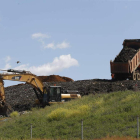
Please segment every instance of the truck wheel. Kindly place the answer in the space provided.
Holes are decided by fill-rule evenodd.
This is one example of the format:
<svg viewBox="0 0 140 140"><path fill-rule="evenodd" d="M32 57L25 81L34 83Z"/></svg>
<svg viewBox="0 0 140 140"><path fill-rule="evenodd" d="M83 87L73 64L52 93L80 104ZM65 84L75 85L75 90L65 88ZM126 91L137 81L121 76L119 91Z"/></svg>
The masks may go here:
<svg viewBox="0 0 140 140"><path fill-rule="evenodd" d="M133 73L132 76L132 80L136 80L136 73Z"/></svg>
<svg viewBox="0 0 140 140"><path fill-rule="evenodd" d="M140 74L138 73L136 74L137 80L140 80Z"/></svg>

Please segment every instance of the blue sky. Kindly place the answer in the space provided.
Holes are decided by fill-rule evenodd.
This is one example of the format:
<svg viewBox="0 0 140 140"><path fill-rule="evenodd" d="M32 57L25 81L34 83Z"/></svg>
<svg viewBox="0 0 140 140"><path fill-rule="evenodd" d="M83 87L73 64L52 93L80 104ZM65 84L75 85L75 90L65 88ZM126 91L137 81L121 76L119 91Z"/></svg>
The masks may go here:
<svg viewBox="0 0 140 140"><path fill-rule="evenodd" d="M110 79L110 60L113 60L122 48L123 39L140 39L140 20L139 15L140 11L139 4L140 6L140 1L130 0L50 0L5 0L0 2L0 46L1 50L0 61L0 69L21 69L28 70L37 75L50 75L52 74L69 77L75 80L96 79L94 78L105 79ZM9 86L18 83L9 81L5 81L5 86ZM22 62L16 65L16 61Z"/></svg>

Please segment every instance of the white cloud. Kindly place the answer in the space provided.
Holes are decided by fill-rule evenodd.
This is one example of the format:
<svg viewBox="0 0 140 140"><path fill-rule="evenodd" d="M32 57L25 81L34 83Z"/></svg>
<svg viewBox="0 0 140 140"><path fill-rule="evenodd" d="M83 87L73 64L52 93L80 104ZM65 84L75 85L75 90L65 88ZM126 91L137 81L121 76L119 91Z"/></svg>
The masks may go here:
<svg viewBox="0 0 140 140"><path fill-rule="evenodd" d="M69 43L68 43L64 41L62 43L58 44L57 44L56 48L61 48L59 49L68 48L69 47Z"/></svg>
<svg viewBox="0 0 140 140"><path fill-rule="evenodd" d="M11 59L10 55L9 57L8 55L5 59L5 62L8 63Z"/></svg>
<svg viewBox="0 0 140 140"><path fill-rule="evenodd" d="M51 49L55 49L59 48L60 49L64 49L70 47L69 43L65 41L64 41L61 43L53 44L55 43L50 43L46 45L45 40L46 39L50 38L50 36L46 34L39 33L35 33L31 35L32 39L36 39L40 42L41 42L42 45L44 49L48 49L47 48Z"/></svg>
<svg viewBox="0 0 140 140"><path fill-rule="evenodd" d="M50 36L46 34L39 33L36 33L32 34L32 39L41 39L50 38Z"/></svg>
<svg viewBox="0 0 140 140"><path fill-rule="evenodd" d="M9 63L7 63L4 68L4 70L6 70L12 67L11 66Z"/></svg>
<svg viewBox="0 0 140 140"><path fill-rule="evenodd" d="M44 49L49 48L54 49L58 49L56 48L62 49L70 47L69 43L64 41L62 43L58 43L56 46L54 43L50 43L45 46L44 45Z"/></svg>
<svg viewBox="0 0 140 140"><path fill-rule="evenodd" d="M46 34L39 33L35 33L31 35L32 39L37 39L40 43L41 41L42 46L45 46L45 41L43 40L50 38L50 36Z"/></svg>
<svg viewBox="0 0 140 140"><path fill-rule="evenodd" d="M14 68L14 69L21 70L26 70L32 72L33 74L40 75L46 75L55 74L55 73L63 70L64 69L69 68L73 66L77 66L79 65L77 60L73 58L72 58L70 54L66 55L62 55L59 57L54 58L53 62L38 66L29 66L29 64L20 65L20 66Z"/></svg>
<svg viewBox="0 0 140 140"><path fill-rule="evenodd" d="M14 68L14 69L19 70L28 70L29 66L29 64L24 64L20 65Z"/></svg>
<svg viewBox="0 0 140 140"><path fill-rule="evenodd" d="M44 46L44 49L49 48L55 49L55 47L54 43L49 43L51 44L47 44L47 46Z"/></svg>
<svg viewBox="0 0 140 140"><path fill-rule="evenodd" d="M11 66L9 62L11 59L11 57L9 56L7 56L4 58L3 59L5 62L6 63L3 69L6 70L10 68L11 68Z"/></svg>

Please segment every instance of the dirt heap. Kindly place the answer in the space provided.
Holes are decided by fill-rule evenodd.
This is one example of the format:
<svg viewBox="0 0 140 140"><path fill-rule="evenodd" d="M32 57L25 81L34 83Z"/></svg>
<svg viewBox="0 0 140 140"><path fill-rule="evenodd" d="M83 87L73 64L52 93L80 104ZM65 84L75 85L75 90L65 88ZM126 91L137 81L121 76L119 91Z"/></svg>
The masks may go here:
<svg viewBox="0 0 140 140"><path fill-rule="evenodd" d="M43 82L66 82L75 81L72 79L67 77L63 77L58 75L52 75L48 76L38 76L39 79Z"/></svg>
<svg viewBox="0 0 140 140"><path fill-rule="evenodd" d="M130 60L134 57L137 52L137 49L132 48L124 47L119 54L115 59L114 62L128 62L128 60Z"/></svg>
<svg viewBox="0 0 140 140"><path fill-rule="evenodd" d="M89 80L82 80L70 82L44 82L44 86L47 87L51 86L55 84L62 87L62 91L64 94L66 90L78 90L81 95L96 94L104 94L112 92L117 91L134 90L132 91L140 90L140 81L127 80L121 81L115 81L103 79L93 79ZM11 105L14 110L21 112L21 111L30 110L34 105L37 98L35 94L32 86L27 84L23 84L16 86L12 86L5 88L6 102L7 102Z"/></svg>

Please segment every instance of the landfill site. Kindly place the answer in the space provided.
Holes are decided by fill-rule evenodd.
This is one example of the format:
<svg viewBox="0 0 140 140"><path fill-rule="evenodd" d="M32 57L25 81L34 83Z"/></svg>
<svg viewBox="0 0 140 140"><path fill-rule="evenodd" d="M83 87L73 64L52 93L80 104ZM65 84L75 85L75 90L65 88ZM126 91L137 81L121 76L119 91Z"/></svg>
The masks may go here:
<svg viewBox="0 0 140 140"><path fill-rule="evenodd" d="M101 94L109 93L115 91L135 90L139 90L140 88L140 81L127 81L129 80L121 81L116 81L112 82L112 80L108 80L100 79L101 80L96 79L92 79L90 80L82 80L78 81L62 82L44 82L44 84L47 88L50 85L56 84L57 85L62 86L63 90L78 90L81 95L96 94L103 93ZM12 86L5 88L6 101L11 105L13 109L20 112L23 111L31 109L34 105L35 99L36 101L36 96L31 85L25 84L18 84L20 85Z"/></svg>
<svg viewBox="0 0 140 140"><path fill-rule="evenodd" d="M37 79L43 83L43 90L44 86L47 90L50 86L56 87L54 86L60 86L61 88L61 93L63 94L67 94L66 91L74 91L78 92L75 94L80 94L81 98L86 95L93 94L93 95L98 94L106 94L112 92L129 90L136 91L140 90L140 39L132 39L130 40L124 40L123 45L123 47L119 54L115 57L113 61L110 61L110 70L112 78L110 79L89 79L79 80L75 81L69 77L65 77L57 75L41 76L37 76ZM34 78L28 82L29 78L26 79L28 80L22 80L26 82L24 83L26 84L21 84L4 88L4 89L1 88L1 92L3 89L6 92L1 93L1 101L6 102L16 111L21 112L26 110L30 110L31 108L35 106L35 101L37 98L36 94L33 89L33 87L38 87L38 83L34 80L36 82L32 83L32 82ZM26 72L12 71L16 73L14 73L13 77L3 75L1 75L1 82L2 80L6 80L23 81L20 79L24 79L24 75L28 75L27 74ZM45 94L44 90L41 94ZM40 99L39 95L38 98ZM43 101L45 100L40 100Z"/></svg>

